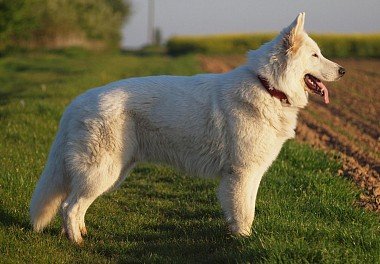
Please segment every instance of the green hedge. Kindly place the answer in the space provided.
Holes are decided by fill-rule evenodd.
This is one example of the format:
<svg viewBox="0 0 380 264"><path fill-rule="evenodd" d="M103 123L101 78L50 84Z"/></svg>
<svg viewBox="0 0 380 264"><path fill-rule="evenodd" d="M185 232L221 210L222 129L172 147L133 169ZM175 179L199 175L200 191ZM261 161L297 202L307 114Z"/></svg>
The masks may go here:
<svg viewBox="0 0 380 264"><path fill-rule="evenodd" d="M252 49L256 49L264 43L269 41L274 38L276 34L268 34L251 34L229 35L222 35L202 36L198 37L194 36L179 36L170 38L167 43L167 49L169 54L175 56L190 53L215 54L243 54ZM357 34L348 35L332 34L320 35L322 34L311 34L311 36L320 46L325 56L332 57L380 57L380 34L361 35Z"/></svg>

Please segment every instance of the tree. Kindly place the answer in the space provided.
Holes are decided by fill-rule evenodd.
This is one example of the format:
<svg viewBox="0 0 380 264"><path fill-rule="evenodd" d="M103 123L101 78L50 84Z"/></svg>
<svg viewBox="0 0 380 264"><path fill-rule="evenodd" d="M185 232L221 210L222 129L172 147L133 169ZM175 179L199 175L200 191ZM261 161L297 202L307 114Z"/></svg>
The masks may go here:
<svg viewBox="0 0 380 264"><path fill-rule="evenodd" d="M99 45L106 47L114 47L118 45L121 38L121 28L130 13L130 4L122 0L15 0L11 1L7 0L0 0L0 50L14 46L27 48L40 47L62 47L74 45L84 46Z"/></svg>

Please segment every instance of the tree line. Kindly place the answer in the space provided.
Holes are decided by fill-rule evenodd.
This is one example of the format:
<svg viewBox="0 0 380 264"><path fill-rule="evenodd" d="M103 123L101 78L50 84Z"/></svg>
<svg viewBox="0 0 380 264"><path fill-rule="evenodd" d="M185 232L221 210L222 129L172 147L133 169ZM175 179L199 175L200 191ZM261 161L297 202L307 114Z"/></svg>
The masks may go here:
<svg viewBox="0 0 380 264"><path fill-rule="evenodd" d="M121 36L121 28L130 13L130 4L122 0L10 0L0 0L0 51L15 48L24 48L29 49L45 47L48 48L62 48L70 46L79 46L91 48L99 48L114 47L118 46Z"/></svg>

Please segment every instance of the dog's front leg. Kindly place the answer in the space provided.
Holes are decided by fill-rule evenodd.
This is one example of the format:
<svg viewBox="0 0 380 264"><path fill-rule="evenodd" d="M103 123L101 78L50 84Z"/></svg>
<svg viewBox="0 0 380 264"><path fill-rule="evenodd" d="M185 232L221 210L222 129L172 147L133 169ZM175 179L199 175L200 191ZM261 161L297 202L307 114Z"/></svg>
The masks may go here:
<svg viewBox="0 0 380 264"><path fill-rule="evenodd" d="M252 189L256 195L256 193L260 180L250 173L246 172L243 170L239 170L239 172L229 173L223 174L221 180L218 192L218 198L220 202L231 232L236 235L249 236L251 233L251 228L254 216L254 199L252 199Z"/></svg>

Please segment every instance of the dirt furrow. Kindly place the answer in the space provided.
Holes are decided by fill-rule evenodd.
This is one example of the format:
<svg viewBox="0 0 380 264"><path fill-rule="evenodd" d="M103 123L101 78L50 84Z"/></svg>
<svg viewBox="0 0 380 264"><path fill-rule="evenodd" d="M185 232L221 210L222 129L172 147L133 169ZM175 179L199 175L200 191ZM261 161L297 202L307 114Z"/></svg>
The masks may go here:
<svg viewBox="0 0 380 264"><path fill-rule="evenodd" d="M380 142L358 128L354 123L344 119L331 112L329 108L322 107L315 105L311 102L310 107L300 112L300 120L305 123L309 122L314 117L320 117L315 124L316 127L328 128L335 133L334 137L342 142L346 145L349 146L359 153L363 153L367 160L375 160L373 163L379 162L378 155L380 146Z"/></svg>
<svg viewBox="0 0 380 264"><path fill-rule="evenodd" d="M380 137L380 134L378 130L378 126L375 124L369 122L361 119L361 117L348 109L342 109L341 107L337 107L330 105L326 108L327 110L333 115L341 120L354 126L364 134L368 135L369 136L373 139L377 141ZM325 106L323 102L319 100L311 99L310 105L312 105L314 109L315 108L319 107L321 108L325 108ZM332 104L334 103L333 101Z"/></svg>

